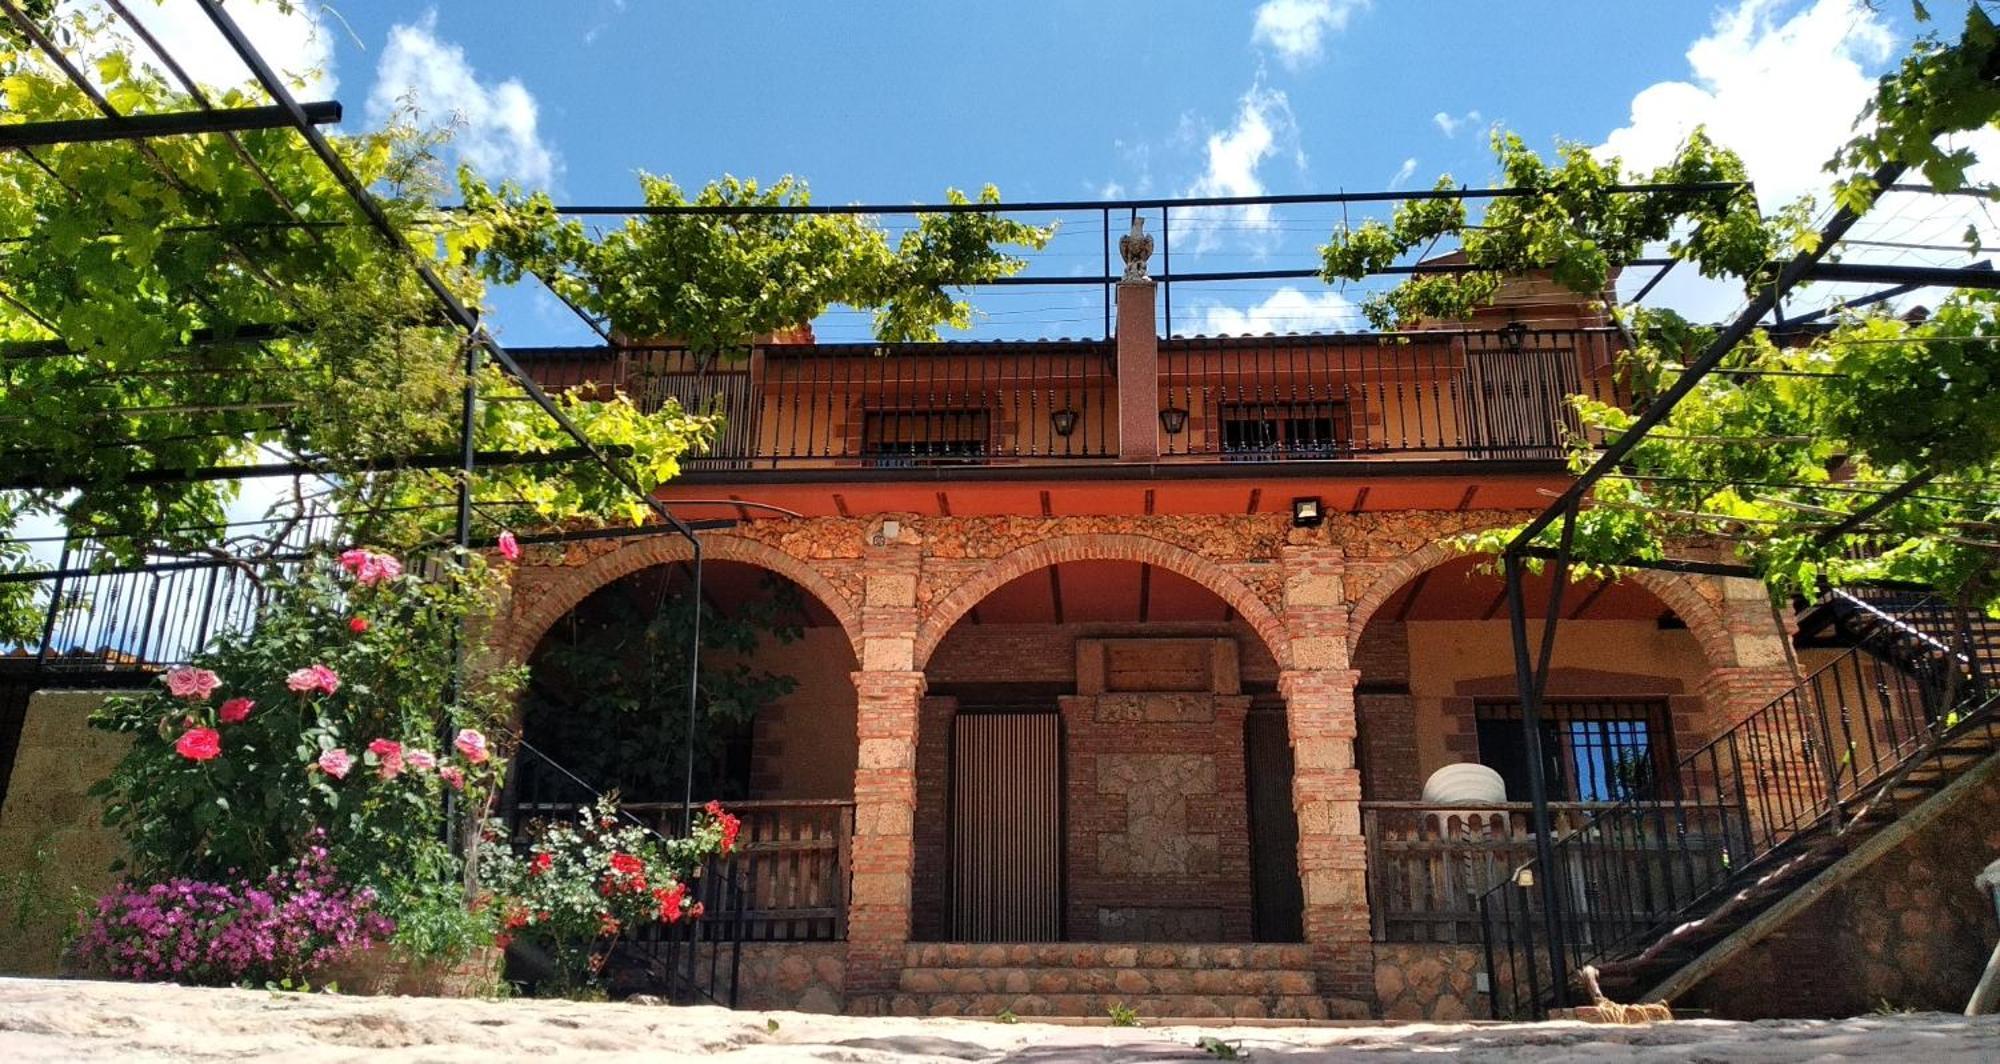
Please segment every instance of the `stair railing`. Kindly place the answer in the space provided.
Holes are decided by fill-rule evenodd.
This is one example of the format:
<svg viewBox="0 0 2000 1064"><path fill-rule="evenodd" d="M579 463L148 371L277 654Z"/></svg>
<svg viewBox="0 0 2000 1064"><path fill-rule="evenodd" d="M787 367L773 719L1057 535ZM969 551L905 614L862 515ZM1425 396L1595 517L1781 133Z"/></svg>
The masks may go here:
<svg viewBox="0 0 2000 1064"><path fill-rule="evenodd" d="M1838 605L1851 619L1855 645L1762 708L1682 759L1654 792L1635 794L1553 841L1550 866L1531 860L1478 899L1494 1018L1537 1016L1568 999L1571 988L1553 985L1547 945L1551 922L1560 929L1567 972L1630 952L1672 929L1690 909L1708 900L1808 831L1837 818L1843 805L1898 777L1900 770L1977 709L1991 709L1986 678L2000 638L2000 625L1926 597L1891 602L1847 595ZM1552 876L1557 913L1547 913L1537 877Z"/></svg>

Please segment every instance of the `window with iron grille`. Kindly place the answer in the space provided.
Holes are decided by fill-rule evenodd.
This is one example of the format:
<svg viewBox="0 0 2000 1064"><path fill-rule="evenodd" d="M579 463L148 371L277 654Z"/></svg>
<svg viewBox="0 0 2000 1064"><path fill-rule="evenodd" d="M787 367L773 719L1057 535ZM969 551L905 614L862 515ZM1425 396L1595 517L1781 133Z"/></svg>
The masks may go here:
<svg viewBox="0 0 2000 1064"><path fill-rule="evenodd" d="M1540 726L1545 775L1551 800L1601 802L1654 798L1674 764L1667 703L1662 699L1550 699L1545 705ZM1474 705L1481 762L1501 774L1511 800L1527 800L1530 793L1528 752L1519 700L1481 700Z"/></svg>
<svg viewBox="0 0 2000 1064"><path fill-rule="evenodd" d="M1258 461L1287 458L1332 458L1348 451L1350 442L1350 421L1345 403L1324 402L1320 403L1223 404L1220 409L1221 449L1227 460Z"/></svg>
<svg viewBox="0 0 2000 1064"><path fill-rule="evenodd" d="M864 412L861 455L872 467L908 467L932 464L978 462L990 454L990 412L985 410L937 410L915 411L874 410Z"/></svg>

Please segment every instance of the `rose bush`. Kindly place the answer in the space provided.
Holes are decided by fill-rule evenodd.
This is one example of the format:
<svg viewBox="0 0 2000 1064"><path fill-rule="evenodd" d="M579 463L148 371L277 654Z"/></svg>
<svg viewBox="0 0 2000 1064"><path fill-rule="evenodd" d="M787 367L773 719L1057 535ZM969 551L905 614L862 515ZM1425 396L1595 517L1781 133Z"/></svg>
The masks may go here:
<svg viewBox="0 0 2000 1064"><path fill-rule="evenodd" d="M689 884L709 859L733 852L740 824L718 804L710 803L686 837L667 839L619 815L614 800L602 799L592 808L580 811L574 823L537 824L524 848L506 845L501 824L488 825L480 861L482 883L493 891L499 910L503 939L517 935L538 945L553 962L557 993L572 994L592 986L621 934L657 921L671 924L702 916L702 905L690 896Z"/></svg>
<svg viewBox="0 0 2000 1064"><path fill-rule="evenodd" d="M91 720L94 726L132 736L132 746L113 772L94 789L105 800L105 821L124 833L135 880L228 883L287 865L310 846L322 846L346 883L373 890L391 918L400 898L432 898L463 877L463 865L445 843L447 794L468 826L485 816L501 780L500 761L490 756L487 734L506 718L519 672L470 670L470 680L457 684L458 649L490 607L496 579L478 556L455 554L412 573L391 556L360 549L306 563L292 581L269 588L271 597L254 630L225 637L190 666L169 671L157 692L112 700Z"/></svg>

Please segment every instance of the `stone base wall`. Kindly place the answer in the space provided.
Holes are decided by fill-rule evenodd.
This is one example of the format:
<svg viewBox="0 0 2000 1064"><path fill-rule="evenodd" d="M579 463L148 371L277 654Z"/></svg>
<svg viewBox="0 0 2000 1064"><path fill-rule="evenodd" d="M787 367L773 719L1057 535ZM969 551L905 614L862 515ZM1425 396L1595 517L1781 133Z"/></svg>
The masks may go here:
<svg viewBox="0 0 2000 1064"><path fill-rule="evenodd" d="M1732 1019L1851 1016L1883 1008L1960 1012L1969 999L2000 932L1990 898L1973 887L1973 879L1986 864L2000 857L2000 774L1963 796L1939 818L1849 881L1835 888L1783 927L1673 1003Z"/></svg>
<svg viewBox="0 0 2000 1064"><path fill-rule="evenodd" d="M814 943L765 942L743 944L738 986L738 1007L744 1009L767 1009L836 1014L844 1009L847 944L836 942Z"/></svg>
<svg viewBox="0 0 2000 1064"><path fill-rule="evenodd" d="M1479 945L1379 944L1375 945L1375 985L1377 1016L1390 1020L1426 1020L1443 1022L1490 1018L1490 996L1477 988L1485 970L1484 953Z"/></svg>
<svg viewBox="0 0 2000 1064"><path fill-rule="evenodd" d="M101 823L102 804L85 791L113 768L129 744L128 738L87 728L87 718L111 695L102 691L40 691L30 698L4 806L0 808L0 975L53 975L59 971L61 952L74 917L115 882L109 867L123 849L117 834Z"/></svg>

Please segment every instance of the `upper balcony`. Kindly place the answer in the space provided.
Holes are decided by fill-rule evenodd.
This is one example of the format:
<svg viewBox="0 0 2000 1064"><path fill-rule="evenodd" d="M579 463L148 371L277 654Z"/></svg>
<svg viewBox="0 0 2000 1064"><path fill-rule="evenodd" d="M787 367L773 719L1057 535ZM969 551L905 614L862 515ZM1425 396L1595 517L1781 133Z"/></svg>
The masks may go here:
<svg viewBox="0 0 2000 1064"><path fill-rule="evenodd" d="M1089 477L1089 468L1143 463L1157 476L1255 474L1253 467L1311 462L1320 470L1395 462L1406 473L1555 470L1576 423L1568 395L1627 405L1631 396L1616 358L1623 345L1617 330L1603 326L1533 329L1499 327L1313 336L1176 338L1137 345L1112 341L954 342L907 345L776 343L704 360L675 347L556 348L517 352L547 388L618 389L652 410L671 397L689 410L720 412L725 426L711 448L685 464L689 481L964 479L1048 474Z"/></svg>

